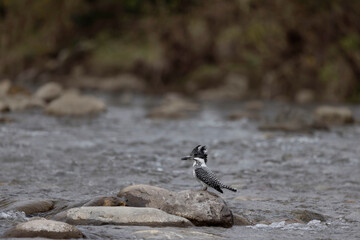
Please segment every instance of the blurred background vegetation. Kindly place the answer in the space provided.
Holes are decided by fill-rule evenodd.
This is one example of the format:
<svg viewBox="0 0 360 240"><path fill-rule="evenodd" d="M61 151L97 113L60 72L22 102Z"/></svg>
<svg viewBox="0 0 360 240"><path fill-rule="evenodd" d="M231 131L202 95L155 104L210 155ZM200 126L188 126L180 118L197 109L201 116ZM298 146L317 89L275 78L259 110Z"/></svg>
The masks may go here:
<svg viewBox="0 0 360 240"><path fill-rule="evenodd" d="M109 77L123 73L135 75L146 83L146 91L150 93L162 93L168 91L175 91L191 94L204 90L223 86L230 76L242 76L237 78L246 88L246 97L255 98L293 100L299 91L313 91L317 100L360 102L360 1L342 0L213 0L206 1L188 0L38 0L0 0L0 77L19 82L36 83L47 81L61 81L71 84L75 76Z"/></svg>

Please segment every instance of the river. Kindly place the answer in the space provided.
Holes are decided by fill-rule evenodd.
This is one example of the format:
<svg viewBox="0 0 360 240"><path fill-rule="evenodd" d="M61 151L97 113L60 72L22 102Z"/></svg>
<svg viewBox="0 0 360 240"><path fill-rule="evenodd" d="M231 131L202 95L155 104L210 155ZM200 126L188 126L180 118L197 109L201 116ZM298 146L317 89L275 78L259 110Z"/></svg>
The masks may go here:
<svg viewBox="0 0 360 240"><path fill-rule="evenodd" d="M99 95L109 103L106 113L88 118L74 118L46 116L39 109L6 114L15 122L0 124L0 203L18 199L41 198L59 201L79 202L99 196L115 195L123 188L132 184L149 184L175 191L201 188L192 176L191 163L179 160L199 144L207 145L209 153L208 165L222 181L240 189L237 193L226 191L222 196L235 214L243 214L257 225L250 226L235 226L231 228L209 227L193 227L188 229L117 226L78 226L88 238L101 239L141 239L143 231L156 230L166 234L153 238L180 238L186 233L192 232L191 239L360 239L360 124L332 128L328 131L318 130L304 133L266 132L258 130L259 121L250 120L228 121L225 115L239 107L236 103L203 104L201 110L184 119L173 120L145 118L148 108L157 100L138 96L129 104L122 104L115 96ZM307 224L285 223L293 211L305 209L319 213L326 217L326 223L314 220ZM0 212L0 235L18 222L26 219L21 213ZM267 103L262 113L270 115L280 111L285 104ZM360 106L351 106L356 116L360 117ZM311 115L311 106L301 109ZM353 213L359 213L355 219L346 218ZM298 106L286 104L287 107L302 108Z"/></svg>

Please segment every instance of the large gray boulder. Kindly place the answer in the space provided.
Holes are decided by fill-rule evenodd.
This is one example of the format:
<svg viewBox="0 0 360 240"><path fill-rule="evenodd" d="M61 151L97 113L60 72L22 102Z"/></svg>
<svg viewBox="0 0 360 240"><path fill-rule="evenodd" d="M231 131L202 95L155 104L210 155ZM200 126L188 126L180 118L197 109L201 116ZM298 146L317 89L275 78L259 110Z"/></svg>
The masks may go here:
<svg viewBox="0 0 360 240"><path fill-rule="evenodd" d="M21 223L6 232L3 236L5 238L32 238L39 237L55 239L83 238L85 236L76 228L66 223L49 220L43 219L32 220L24 223Z"/></svg>
<svg viewBox="0 0 360 240"><path fill-rule="evenodd" d="M81 207L79 208L73 208L61 213L55 215L53 219L67 222L67 223L79 225L101 225L105 224L124 225L151 226L157 227L170 226L183 227L192 226L191 222L184 218L178 216L172 215L158 209L152 208L121 207Z"/></svg>
<svg viewBox="0 0 360 240"><path fill-rule="evenodd" d="M196 225L201 226L216 226L231 227L233 224L233 214L223 199L215 194L207 191L199 191L187 190L179 192L174 192L164 189L152 186L144 185L135 185L124 188L117 196L127 199L127 206L142 207L150 207L160 209L168 213L186 218Z"/></svg>

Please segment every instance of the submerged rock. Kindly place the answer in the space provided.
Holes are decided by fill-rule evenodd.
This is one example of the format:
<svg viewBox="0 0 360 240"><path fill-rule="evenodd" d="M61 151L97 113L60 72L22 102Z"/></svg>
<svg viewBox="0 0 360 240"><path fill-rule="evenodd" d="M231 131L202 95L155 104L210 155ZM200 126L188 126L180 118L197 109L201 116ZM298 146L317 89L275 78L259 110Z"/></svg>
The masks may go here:
<svg viewBox="0 0 360 240"><path fill-rule="evenodd" d="M340 125L352 123L354 122L354 119L352 111L349 108L345 107L322 106L321 106L317 108L316 108L314 112L314 115L316 122L330 126L333 125Z"/></svg>
<svg viewBox="0 0 360 240"><path fill-rule="evenodd" d="M82 115L98 113L106 109L105 103L101 100L95 97L83 95L74 92L70 92L63 95L59 98L53 101L46 107L45 112L49 114L61 116L80 116Z"/></svg>
<svg viewBox="0 0 360 240"><path fill-rule="evenodd" d="M190 111L195 111L199 109L199 105L184 98L178 95L174 94L170 94L165 97L165 98L161 104L157 107L151 110L147 115L147 117L152 118L165 118L174 119L186 117L186 113Z"/></svg>
<svg viewBox="0 0 360 240"><path fill-rule="evenodd" d="M54 202L51 200L22 200L24 201L19 201L11 204L7 206L5 210L14 210L23 212L27 215L31 215L33 214L47 212L51 210L54 206Z"/></svg>
<svg viewBox="0 0 360 240"><path fill-rule="evenodd" d="M240 226L244 226L253 225L246 217L236 214L235 213L233 217L234 219L234 225Z"/></svg>
<svg viewBox="0 0 360 240"><path fill-rule="evenodd" d="M35 96L36 97L43 100L44 101L49 102L57 98L62 94L63 90L62 86L60 84L52 82L49 82L41 87L36 91Z"/></svg>
<svg viewBox="0 0 360 240"><path fill-rule="evenodd" d="M313 220L319 220L324 222L326 221L325 217L321 214L307 210L296 210L291 212L293 216L302 221L306 223L307 223Z"/></svg>
<svg viewBox="0 0 360 240"><path fill-rule="evenodd" d="M360 222L360 210L356 211L355 211L350 214L346 216L345 217L346 220L350 222Z"/></svg>
<svg viewBox="0 0 360 240"><path fill-rule="evenodd" d="M126 225L151 226L170 226L183 227L192 226L191 222L184 218L178 216L172 215L158 209L152 208L123 207L122 207L82 207L78 208L73 208L66 211L58 214L54 216L55 221L56 220L64 221L71 224L88 225L101 225L105 224Z"/></svg>
<svg viewBox="0 0 360 240"><path fill-rule="evenodd" d="M118 196L126 199L129 206L158 208L168 213L186 218L196 225L232 227L233 223L233 216L231 211L223 199L215 194L207 191L197 191L187 190L179 192L174 192L164 189L152 186L144 185L134 185L122 189Z"/></svg>
<svg viewBox="0 0 360 240"><path fill-rule="evenodd" d="M43 219L32 220L27 222L18 224L17 226L7 231L3 236L5 238L34 238L39 237L57 239L83 238L86 237L76 228L66 223L49 220Z"/></svg>

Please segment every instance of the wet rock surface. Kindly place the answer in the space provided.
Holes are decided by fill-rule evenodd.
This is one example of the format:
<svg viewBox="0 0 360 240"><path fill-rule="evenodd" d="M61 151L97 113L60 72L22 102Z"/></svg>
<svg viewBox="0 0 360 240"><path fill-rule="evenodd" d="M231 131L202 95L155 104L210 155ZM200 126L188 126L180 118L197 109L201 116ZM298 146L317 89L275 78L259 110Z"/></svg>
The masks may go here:
<svg viewBox="0 0 360 240"><path fill-rule="evenodd" d="M135 185L123 189L117 196L126 198L128 206L145 207L151 207L160 209L168 213L183 217L189 220L196 225L232 227L233 223L233 216L231 211L223 199L216 194L206 191L195 191L189 190L177 192L168 191L168 190L156 187L144 185Z"/></svg>
<svg viewBox="0 0 360 240"><path fill-rule="evenodd" d="M18 224L17 226L7 231L3 236L5 238L40 238L63 239L82 238L85 236L76 228L66 223L49 220L43 219L36 219L38 220L33 220L23 223Z"/></svg>
<svg viewBox="0 0 360 240"><path fill-rule="evenodd" d="M162 226L168 226L185 227L192 226L191 222L184 218L169 214L165 212L158 209L152 208L121 207L82 207L80 208L73 208L66 211L58 214L53 217L53 219L66 222L71 224L82 225L101 225L105 224L126 225L155 226L159 227Z"/></svg>

